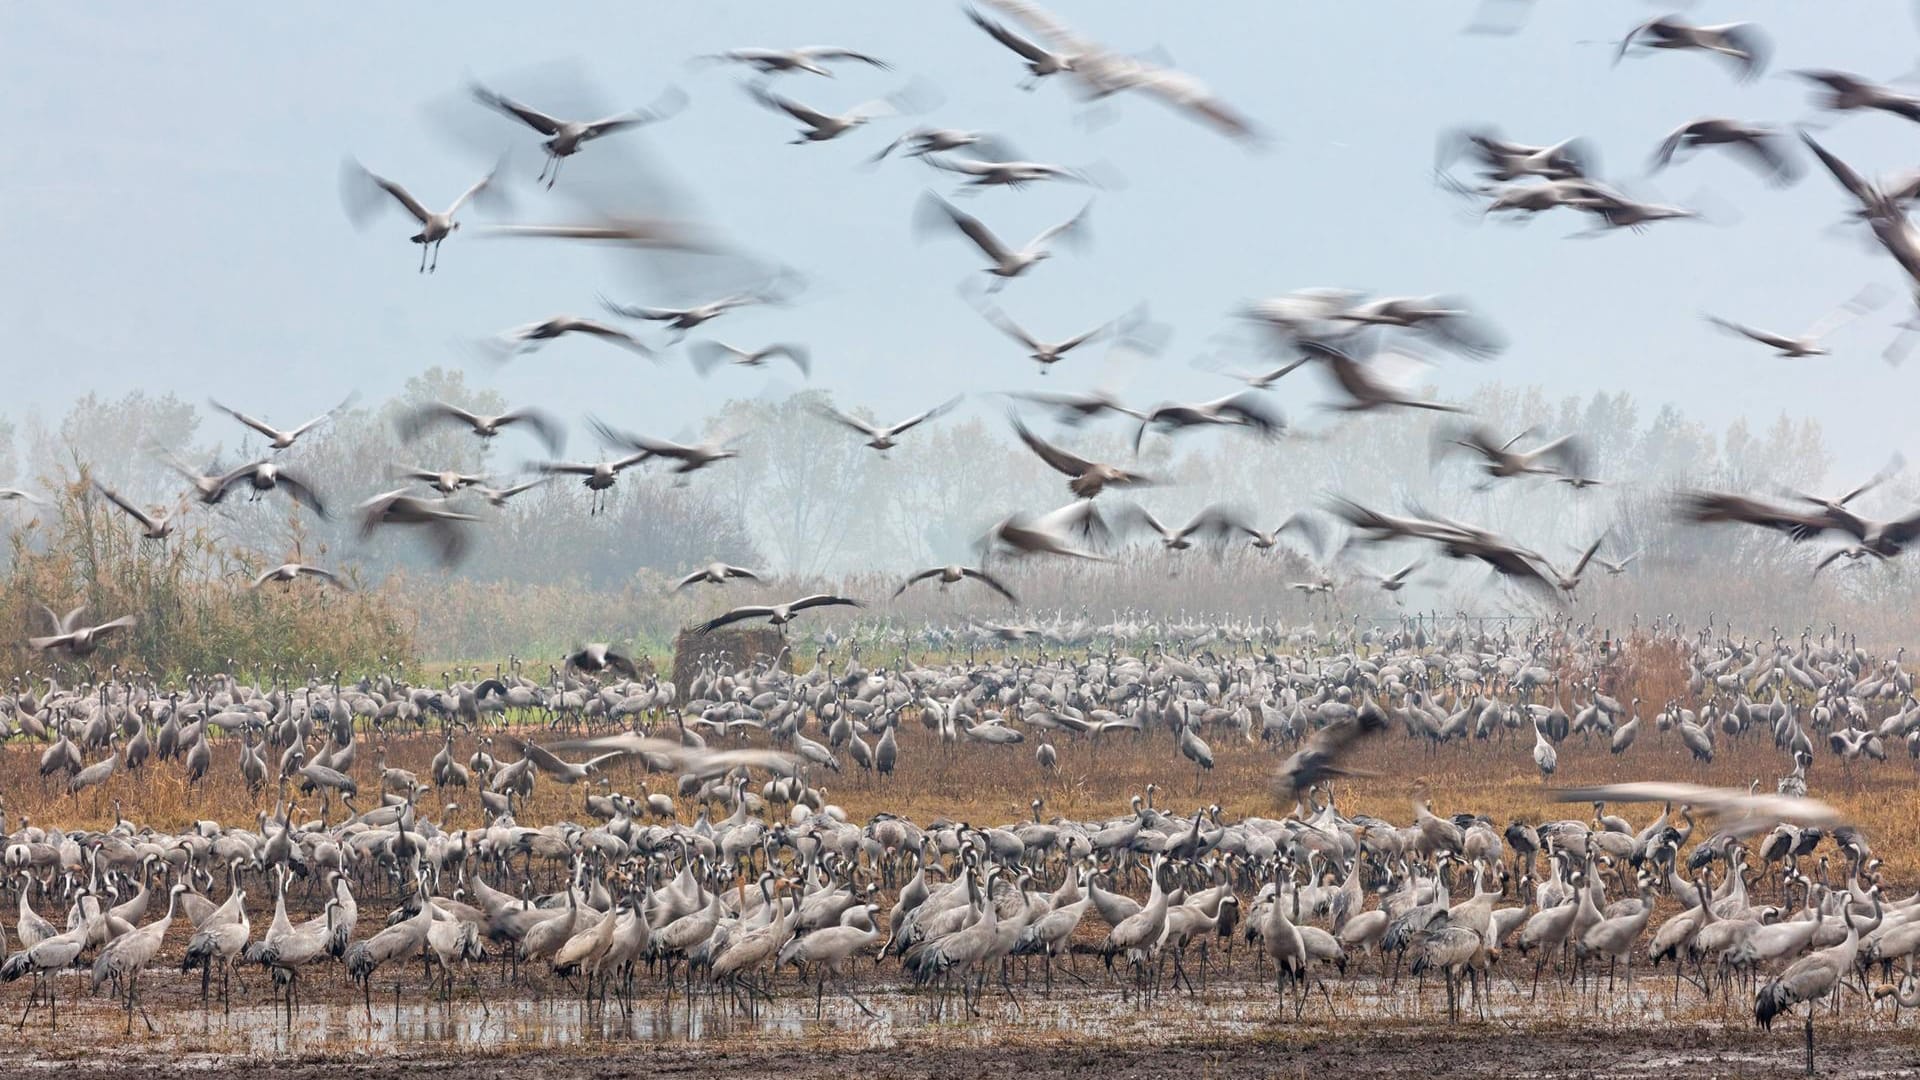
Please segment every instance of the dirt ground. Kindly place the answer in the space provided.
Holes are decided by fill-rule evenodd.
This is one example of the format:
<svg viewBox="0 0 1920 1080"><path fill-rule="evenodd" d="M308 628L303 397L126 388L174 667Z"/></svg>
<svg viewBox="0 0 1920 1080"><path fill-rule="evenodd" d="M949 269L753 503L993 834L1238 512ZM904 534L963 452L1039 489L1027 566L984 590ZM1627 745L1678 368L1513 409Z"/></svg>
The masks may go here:
<svg viewBox="0 0 1920 1080"><path fill-rule="evenodd" d="M685 1043L611 1043L561 1054L542 1052L466 1055L443 1048L332 1054L277 1059L110 1051L73 1060L7 1061L12 1067L53 1066L76 1080L215 1068L224 1076L316 1080L350 1077L467 1080L478 1070L504 1080L686 1076L778 1076L794 1080L843 1080L850 1077L944 1080L962 1076L1017 1076L1027 1080L1147 1080L1168 1077L1206 1078L1331 1077L1429 1078L1472 1077L1658 1078L1687 1077L1787 1078L1803 1075L1797 1031L1759 1039L1748 1033L1564 1031L1524 1035L1486 1024L1357 1035L1276 1031L1272 1035L1198 1039L1153 1047L1067 1039L1050 1046L947 1045L910 1040L879 1049L775 1042L760 1046L715 1048ZM1907 1077L1920 1075L1920 1050L1907 1040L1838 1041L1821 1052L1817 1075L1835 1077Z"/></svg>
<svg viewBox="0 0 1920 1080"><path fill-rule="evenodd" d="M663 1002L651 988L626 1011L616 1004L585 1006L575 997L503 996L484 972L485 993L448 1002L422 1000L409 980L397 1005L389 982L377 981L370 1012L339 985L318 986L289 1029L256 980L230 1013L200 1011L197 985L171 977L151 992L152 1034L136 1016L133 1036L123 1036L124 1015L113 1001L86 998L83 976L63 977L59 1032L48 1030L44 1009L0 1045L0 1067L59 1070L75 1078L211 1070L240 1077L469 1080L474 1074L528 1080L618 1077L955 1078L1013 1076L1026 1080L1129 1080L1133 1078L1404 1077L1786 1078L1803 1075L1803 1030L1797 1014L1764 1033L1752 1025L1746 992L1707 1002L1688 986L1674 999L1669 979L1643 978L1635 992L1586 996L1561 984L1530 998L1525 976L1499 980L1488 1019L1447 1019L1443 988L1432 982L1388 992L1377 975L1348 975L1324 998L1310 993L1298 1018L1267 979L1241 967L1196 995L1163 991L1142 1003L1081 958L1082 986L1061 972L1052 994L1015 976L1014 994L989 989L976 1017L928 992L902 992L889 972L852 984L875 1018L829 988L817 1019L811 989L784 975L775 1000L748 1017L718 998ZM1841 1017L1819 1013L1817 1073L1829 1077L1920 1077L1920 1029L1888 1008L1866 1010L1852 994Z"/></svg>

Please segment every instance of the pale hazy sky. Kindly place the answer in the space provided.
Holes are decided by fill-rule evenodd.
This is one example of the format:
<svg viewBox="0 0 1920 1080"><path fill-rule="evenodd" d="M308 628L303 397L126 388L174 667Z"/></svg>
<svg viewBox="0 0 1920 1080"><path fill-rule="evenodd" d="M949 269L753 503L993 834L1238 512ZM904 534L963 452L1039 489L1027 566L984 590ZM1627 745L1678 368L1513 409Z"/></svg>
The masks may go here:
<svg viewBox="0 0 1920 1080"><path fill-rule="evenodd" d="M729 398L762 392L767 375L729 370L701 382L679 352L660 370L593 342L566 341L500 371L478 366L454 343L561 311L595 313L595 294L658 302L594 251L454 236L435 276L417 276L411 223L392 215L356 233L339 204L339 163L351 154L440 207L488 166L475 137L518 148L518 214L553 220L565 203L532 187L534 137L460 99L469 76L518 95L565 77L595 87L609 110L650 101L670 82L691 96L685 113L633 139L744 246L805 272L811 287L794 306L729 316L714 332L741 345L793 339L813 347L815 378L845 404L905 415L955 392L1091 385L1102 370L1077 356L1045 378L955 295L981 262L957 237L916 241L909 225L919 192L955 184L915 162L858 165L910 122L996 130L1034 159L1108 166L1126 185L1097 195L1091 252L1057 259L1006 289L1003 306L1042 337L1064 337L1144 301L1175 333L1169 352L1127 388L1129 398L1216 397L1234 385L1188 366L1246 300L1312 285L1467 296L1509 333L1513 346L1497 363L1437 371L1441 389L1458 394L1485 377L1569 394L1632 389L1648 408L1669 400L1714 423L1787 411L1820 416L1848 465L1920 449L1907 418L1919 370L1881 363L1898 303L1838 336L1836 358L1789 363L1705 325L1701 310L1794 332L1873 280L1907 293L1889 259L1828 232L1847 204L1823 171L1776 191L1721 153L1706 153L1641 186L1647 155L1676 123L1710 114L1787 123L1811 117L1810 94L1786 69L1830 66L1889 80L1914 67L1920 39L1905 0L1702 0L1689 18L1758 21L1776 43L1769 77L1744 85L1701 54L1661 54L1612 66L1609 42L1661 8L1631 0L1539 0L1529 26L1511 38L1463 36L1472 0L1169 4L1051 0L1086 36L1190 70L1273 135L1257 155L1146 100L1118 100L1115 122L1089 131L1058 81L1024 94L1018 61L944 2L510 4L485 1L458 5L10 4L0 11L0 79L8 104L0 183L0 302L14 373L0 411L62 407L77 392L134 388L225 398L282 422L296 422L354 389L377 401L427 365L458 365L511 399L672 434ZM1704 189L1721 226L1680 223L1588 241L1563 239L1585 223L1556 213L1519 228L1468 222L1465 207L1429 182L1436 133L1466 122L1493 122L1521 141L1593 138L1608 177L1682 204ZM837 79L784 76L777 89L819 107L844 108L921 77L945 99L922 118L885 121L828 145L786 146L795 125L746 99L736 69L687 67L687 57L734 46L818 44L861 48L894 61L893 73L842 64ZM1920 164L1920 126L1877 113L1847 117L1821 138L1868 173ZM1079 208L1079 188L990 191L964 205L1019 241ZM1280 391L1296 412L1319 391L1306 381Z"/></svg>

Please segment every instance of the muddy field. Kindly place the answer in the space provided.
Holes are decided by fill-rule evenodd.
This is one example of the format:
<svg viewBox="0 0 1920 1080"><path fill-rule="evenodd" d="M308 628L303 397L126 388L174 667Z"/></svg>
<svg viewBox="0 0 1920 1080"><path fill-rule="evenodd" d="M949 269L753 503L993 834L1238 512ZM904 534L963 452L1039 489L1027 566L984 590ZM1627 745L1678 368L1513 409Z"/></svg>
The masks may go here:
<svg viewBox="0 0 1920 1080"><path fill-rule="evenodd" d="M1275 1077L1372 1077L1757 1078L1802 1076L1797 1059L1729 1040L1685 1034L1636 1038L1623 1050L1619 1035L1585 1030L1550 1036L1517 1036L1501 1031L1468 1029L1460 1031L1418 1030L1380 1034L1361 1045L1324 1031L1241 1038L1197 1038L1174 1044L1118 1046L1077 1040L1042 1046L1011 1044L963 1046L936 1037L884 1047L855 1048L775 1041L752 1047L705 1048L679 1044L605 1043L560 1055L537 1049L475 1057L437 1046L394 1054L381 1050L352 1050L288 1060L218 1058L191 1054L163 1059L114 1053L70 1061L34 1060L76 1078L121 1077L163 1070L202 1071L217 1066L225 1076L314 1080L339 1077L422 1080L472 1076L476 1067L501 1080L695 1076L779 1076L802 1080L1016 1076L1045 1080L1098 1076L1110 1080L1143 1080L1175 1076L1232 1080ZM1909 1077L1920 1073L1920 1051L1907 1044L1880 1043L1840 1049L1822 1059L1819 1076Z"/></svg>
<svg viewBox="0 0 1920 1080"><path fill-rule="evenodd" d="M850 991L879 1015L873 1019L830 988L816 1020L812 988L781 972L774 1002L748 1017L723 998L663 1001L658 978L642 975L632 1008L581 1004L578 990L542 969L528 984L491 959L447 1001L429 1000L420 966L378 973L369 1010L334 965L302 978L301 1009L289 1027L258 971L245 970L230 1013L201 1011L198 978L178 972L186 928L177 927L141 987L155 1031L136 1015L130 1037L124 1015L109 997L89 998L83 970L58 975L59 1032L41 1008L0 1043L0 1063L97 1077L163 1069L311 1076L452 1076L626 1076L951 1077L977 1075L1140 1077L1397 1076L1801 1076L1804 1065L1799 1011L1766 1033L1753 1026L1750 984L1711 998L1639 958L1636 993L1577 993L1550 972L1533 998L1531 958L1503 955L1486 1019L1448 1020L1443 986L1383 988L1371 957L1308 998L1298 1019L1243 949L1195 995L1168 983L1145 1001L1084 952L1047 994L1040 968L1014 975L1013 992L989 989L975 1017L930 992L905 992L897 961L862 963ZM1215 769L1196 775L1161 731L1137 740L1063 743L1058 773L1039 770L1030 747L942 746L911 724L901 729L901 767L890 780L850 771L821 781L855 822L881 810L983 823L1020 821L1039 795L1047 813L1095 819L1123 812L1127 798L1157 784L1160 805L1179 815L1216 801L1230 814L1280 814L1265 786L1283 749L1218 741ZM189 787L173 765L121 776L77 799L38 779L27 747L0 748L7 814L41 824L105 828L120 816L174 830L201 816L243 822L275 807L276 790L249 791L240 781L235 740L218 740L209 778ZM1367 746L1360 763L1381 775L1341 786L1341 809L1403 819L1414 780L1430 784L1439 809L1536 820L1564 814L1516 741L1423 748L1392 738ZM1710 767L1694 765L1669 733L1651 732L1625 756L1577 739L1565 744L1558 784L1661 776L1742 785L1777 768L1777 754L1755 741L1730 743ZM1920 822L1910 811L1914 765L1899 758L1843 775L1825 762L1818 780L1876 840L1896 896L1911 890ZM1920 1025L1888 1004L1868 1008L1855 988L1840 1015L1820 1013L1818 1073L1837 1076L1920 1076ZM581 818L585 788L543 783L524 807L524 824ZM442 742L433 733L383 735L390 763L423 772ZM421 800L448 827L481 824L472 793L448 788ZM619 791L671 790L671 780L621 764L609 778ZM377 926L398 896L362 883L362 927ZM28 1000L28 979L0 988L0 1024L11 1025ZM319 908L311 882L288 895L296 919ZM249 894L256 938L271 915L271 895ZM1087 951L1106 930L1089 917L1075 941ZM536 888L558 887L560 866L534 868ZM11 926L14 891L0 891L0 920ZM1638 826L1659 809L1620 808ZM682 801L679 820L691 821L700 808ZM1138 897L1146 888L1135 873L1125 890ZM314 817L323 807L309 798L298 813ZM454 751L469 754L474 736L461 735Z"/></svg>
<svg viewBox="0 0 1920 1080"><path fill-rule="evenodd" d="M167 1050L145 1043L8 1049L0 1060L23 1070L54 1068L73 1077L113 1077L151 1072L216 1070L230 1076L413 1078L471 1076L477 1067L494 1077L783 1076L792 1078L1018 1076L1034 1078L1277 1077L1792 1077L1804 1075L1798 1030L1760 1038L1744 1031L1700 1027L1652 1032L1588 1026L1526 1030L1503 1024L1371 1024L1363 1035L1344 1025L1273 1023L1242 1033L1131 1031L1131 1023L1099 1035L998 1026L925 1026L881 1036L835 1030L704 1039L658 1038L613 1031L562 1044L535 1034L478 1048L464 1044L468 1019L456 1008L451 1015L412 1018L408 1043L397 1046L378 1038L346 1036L298 1051L239 1051L221 1046L223 1040L265 1041L215 1024L213 1036L175 1038ZM1920 1075L1920 1046L1909 1035L1844 1028L1826 1034L1834 1041L1819 1050L1818 1076L1901 1077ZM1142 1027L1188 1026L1183 1010L1166 1010ZM233 1024L265 1024L267 1016L236 1014Z"/></svg>
<svg viewBox="0 0 1920 1080"><path fill-rule="evenodd" d="M134 1036L123 1036L125 1015L107 999L87 999L81 973L62 976L60 1030L48 1030L41 1010L0 1049L0 1064L86 1077L216 1069L227 1075L453 1077L483 1067L489 1076L542 1078L632 1076L938 1077L1015 1074L1025 1077L1469 1077L1790 1077L1804 1074L1802 1028L1796 1020L1764 1033L1753 1027L1739 989L1731 1001L1707 1001L1688 983L1676 993L1665 972L1639 978L1633 995L1588 992L1549 980L1534 997L1524 963L1497 975L1488 1018L1448 1020L1441 984L1391 986L1383 975L1350 975L1295 1007L1247 969L1244 955L1231 975L1215 975L1198 993L1161 991L1142 1001L1081 956L1077 976L1060 971L1052 994L1043 991L1040 970L982 998L978 1017L933 992L901 992L889 972L859 978L849 988L875 1015L829 989L816 1012L813 988L784 975L773 1002L750 1017L719 999L639 997L631 1007L505 992L483 971L484 993L420 1003L409 974L398 1003L384 980L368 1007L328 972L290 1023L280 1009L257 1003L201 1011L197 985L164 976L148 989L153 1033L136 1014ZM1850 1008L1848 1017L1819 1016L1818 1073L1826 1077L1920 1076L1920 1038L1911 1021L1884 1008L1866 1016ZM257 980L235 1000L260 1000Z"/></svg>

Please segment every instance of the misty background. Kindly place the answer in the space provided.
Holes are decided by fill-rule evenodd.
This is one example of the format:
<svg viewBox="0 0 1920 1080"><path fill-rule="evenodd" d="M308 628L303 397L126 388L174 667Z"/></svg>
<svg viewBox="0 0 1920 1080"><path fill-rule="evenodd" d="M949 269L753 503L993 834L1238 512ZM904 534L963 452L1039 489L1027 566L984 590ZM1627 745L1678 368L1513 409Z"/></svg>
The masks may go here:
<svg viewBox="0 0 1920 1080"><path fill-rule="evenodd" d="M1389 506L1411 501L1510 534L1562 564L1604 530L1609 558L1645 551L1626 575L1591 578L1572 608L1625 623L1636 613L1734 611L1759 625L1902 616L1913 591L1895 566L1848 566L1808 578L1816 553L1748 532L1674 529L1666 498L1676 484L1838 493L1919 447L1906 416L1912 373L1880 362L1904 301L1837 333L1833 357L1789 362L1707 325L1703 312L1795 333L1870 282L1897 285L1894 267L1837 225L1846 200L1820 172L1778 191L1714 152L1644 180L1646 158L1671 127L1702 114L1791 123L1815 115L1792 67L1836 67L1887 80L1912 69L1919 41L1907 3L1700 2L1689 17L1758 21L1776 43L1770 77L1745 85L1699 55L1612 60L1612 42L1657 7L1541 2L1512 37L1461 36L1475 3L1167 6L1063 1L1052 7L1091 36L1189 70L1267 129L1271 145L1256 155L1149 102L1122 99L1090 115L1059 85L1021 92L1019 63L947 5L469 6L460 10L284 10L221 2L149 18L65 5L0 13L14 152L0 163L0 305L14 359L0 421L0 483L52 491L90 472L146 504L172 504L181 484L144 451L154 444L231 467L261 452L207 396L287 427L359 397L286 457L341 508L383 489L392 464L488 471L505 481L545 452L517 433L488 448L450 429L403 448L390 423L405 402L442 398L481 408L539 404L570 422L572 460L598 458L583 417L672 438L738 434L743 455L690 478L630 472L599 516L575 482L552 482L490 521L470 562L447 575L400 538L359 544L348 525L291 518L283 501L234 502L202 517L220 543L268 566L298 551L404 595L427 653L467 659L622 635L651 637L759 591L667 597L670 580L716 557L804 582L860 583L877 619L1017 618L989 594L920 592L882 604L905 570L963 559L991 521L1065 503L1064 481L1010 439L997 391L1111 388L1130 404L1215 398L1239 388L1215 369L1273 362L1233 313L1248 301L1311 285L1466 296L1512 343L1497 362L1439 364L1422 375L1433 393L1469 406L1497 433L1582 434L1603 486L1578 493L1542 480L1479 490L1466 463L1431 464L1432 417L1396 415L1342 421L1320 412L1321 375L1303 370L1269 390L1299 434L1270 444L1233 432L1144 440L1140 467L1170 482L1137 495L1164 520L1225 501L1271 526L1331 492ZM1038 337L1061 338L1144 305L1166 340L1156 356L1087 347L1044 375L960 297L979 257L950 235L915 241L915 200L954 181L913 161L863 162L914 124L990 129L1031 158L1094 168L1119 182L1093 194L1092 245L1010 284L998 302ZM741 253L737 261L659 260L456 233L429 276L395 214L357 233L340 208L340 162L351 156L440 207L501 159L512 202L465 220L569 220L620 199L713 224ZM1113 567L1027 567L1010 572L1030 610L1100 616L1132 606L1302 620L1399 610L1363 580L1326 600L1287 591L1338 543L1273 555L1138 552ZM1710 219L1576 243L1568 219L1485 224L1431 180L1438 133L1482 122L1524 141L1593 140L1608 178L1643 196L1703 207ZM597 342L568 339L496 366L474 346L497 330L564 312L599 315L597 295L637 304L698 303L771 267L792 268L806 284L790 303L738 311L692 334L747 346L793 340L812 350L811 379L784 364L699 375L657 329L658 365ZM912 85L937 104L823 145L789 146L793 123L752 104L736 68L689 66L689 57L742 45L840 44L886 57L896 68L782 77L779 91L837 109ZM692 104L672 120L590 146L546 193L532 135L465 99L471 79L555 112L603 116L682 86ZM1878 113L1841 118L1821 139L1867 173L1910 166L1920 130ZM960 201L1009 239L1023 239L1079 209L1085 189L1042 185ZM1433 566L1403 598L1409 609L1533 611L1540 605L1464 569ZM964 392L962 410L913 431L885 458L807 412L812 400L892 421ZM1104 461L1132 459L1130 423L1047 435ZM1867 514L1905 513L1917 487L1904 472L1857 504ZM0 525L30 551L39 511L10 505ZM1334 573L1395 569L1411 552L1369 552Z"/></svg>

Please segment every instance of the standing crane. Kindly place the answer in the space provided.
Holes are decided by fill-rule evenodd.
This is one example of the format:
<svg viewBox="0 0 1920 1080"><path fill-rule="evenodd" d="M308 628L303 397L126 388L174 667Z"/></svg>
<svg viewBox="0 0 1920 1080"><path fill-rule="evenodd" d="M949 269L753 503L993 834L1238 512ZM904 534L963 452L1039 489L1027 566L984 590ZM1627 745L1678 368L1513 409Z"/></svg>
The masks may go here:
<svg viewBox="0 0 1920 1080"><path fill-rule="evenodd" d="M363 987L363 999L367 1020L371 1020L371 980L378 968L389 961L411 957L424 951L435 910L431 900L420 894L418 912L407 919L386 927L370 937L354 943L347 948L344 959L350 978ZM424 883L416 876L413 885L417 894L424 892ZM399 981L395 980L395 1008L397 1014L399 1001Z"/></svg>
<svg viewBox="0 0 1920 1080"><path fill-rule="evenodd" d="M158 953L177 911L179 898L189 887L183 882L177 882L170 888L168 908L162 917L112 941L102 948L92 967L91 988L96 994L103 983L112 980L125 1000L126 1014L126 1033L131 1035L133 1014L136 1007L139 976ZM150 1033L156 1030L142 1002L137 1005Z"/></svg>
<svg viewBox="0 0 1920 1080"><path fill-rule="evenodd" d="M97 914L64 933L51 936L8 956L0 964L0 982L12 982L24 975L33 974L36 984L35 993L30 996L17 1027L21 1027L39 1000L40 989L44 987L52 1031L57 1031L57 1006L56 987L51 975L72 965L84 949L90 936L104 917Z"/></svg>
<svg viewBox="0 0 1920 1080"><path fill-rule="evenodd" d="M1813 1005L1836 991L1847 974L1854 969L1862 931L1855 923L1852 906L1848 905L1843 912L1847 932L1843 941L1836 945L1809 953L1758 989L1755 1001L1755 1019L1761 1027L1769 1030L1774 1019L1802 1002L1808 1004L1805 1025L1806 1076L1814 1075L1814 1046ZM1864 929L1869 934L1878 929L1883 917L1878 885L1869 890L1874 913Z"/></svg>

